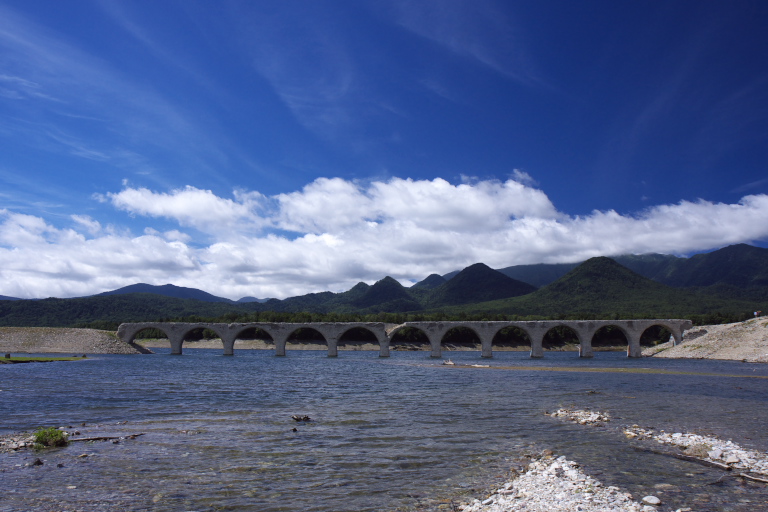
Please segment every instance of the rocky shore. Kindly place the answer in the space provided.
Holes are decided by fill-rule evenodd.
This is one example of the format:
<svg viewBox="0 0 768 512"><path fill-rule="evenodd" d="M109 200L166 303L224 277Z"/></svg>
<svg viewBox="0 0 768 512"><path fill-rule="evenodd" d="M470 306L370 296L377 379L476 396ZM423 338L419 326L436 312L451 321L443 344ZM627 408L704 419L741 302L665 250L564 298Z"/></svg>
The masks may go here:
<svg viewBox="0 0 768 512"><path fill-rule="evenodd" d="M697 327L685 332L683 338L683 343L676 346L669 342L643 350L643 355L664 358L682 358L736 360L748 362L768 362L768 317L758 317L747 321L720 325L712 325Z"/></svg>
<svg viewBox="0 0 768 512"><path fill-rule="evenodd" d="M650 494L643 497L639 501L630 494L612 486L604 486L601 482L585 473L577 462L556 456L550 451L546 450L513 479L499 486L484 498L478 498L460 505L458 510L462 512L564 512L568 511L595 512L651 512L659 510L668 510L660 498ZM743 448L732 441L691 433L676 432L672 433L634 425L621 428L628 441L664 445L665 451L638 447L642 450L669 455L716 468L759 485L768 484L768 454ZM554 418L587 426L605 426L611 419L609 413L574 409L560 409L548 415ZM689 512L691 508L679 508L674 512Z"/></svg>
<svg viewBox="0 0 768 512"><path fill-rule="evenodd" d="M574 511L591 512L651 512L656 510L655 506L660 504L661 500L654 496L646 496L641 503L633 500L631 495L613 486L607 487L581 470L578 464L565 458L547 454L530 463L527 470L515 479L504 484L485 500L476 499L460 508L460 512L570 512Z"/></svg>
<svg viewBox="0 0 768 512"><path fill-rule="evenodd" d="M124 343L113 332L91 329L68 328L26 327L0 327L0 352L7 353L53 353L76 354L131 354L148 353L149 351L137 345Z"/></svg>
<svg viewBox="0 0 768 512"><path fill-rule="evenodd" d="M664 445L671 446L681 449L684 455L715 464L716 466L728 471L733 470L742 471L761 479L768 479L768 454L752 450L748 450L729 440L725 441L712 436L707 436L690 433L669 433L634 425L625 429L624 434L630 439L649 439Z"/></svg>

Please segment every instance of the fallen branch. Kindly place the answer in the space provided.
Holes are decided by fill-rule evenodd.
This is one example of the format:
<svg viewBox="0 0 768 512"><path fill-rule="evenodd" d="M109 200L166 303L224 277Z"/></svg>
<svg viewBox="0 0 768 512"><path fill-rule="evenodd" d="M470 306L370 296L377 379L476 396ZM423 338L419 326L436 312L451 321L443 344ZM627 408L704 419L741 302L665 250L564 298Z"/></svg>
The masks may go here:
<svg viewBox="0 0 768 512"><path fill-rule="evenodd" d="M731 471L733 467L724 464L703 459L678 453L668 452L634 446L632 448L637 451L647 452L660 455L677 458L677 459L697 463L702 465L719 469L726 471Z"/></svg>
<svg viewBox="0 0 768 512"><path fill-rule="evenodd" d="M68 439L69 442L78 442L99 441L103 441L125 439L134 439L140 436L145 435L145 433L140 433L124 436L102 436L82 438Z"/></svg>
<svg viewBox="0 0 768 512"><path fill-rule="evenodd" d="M750 480L768 484L768 479L755 477L750 475L746 473L740 473L736 475L736 476L744 478Z"/></svg>

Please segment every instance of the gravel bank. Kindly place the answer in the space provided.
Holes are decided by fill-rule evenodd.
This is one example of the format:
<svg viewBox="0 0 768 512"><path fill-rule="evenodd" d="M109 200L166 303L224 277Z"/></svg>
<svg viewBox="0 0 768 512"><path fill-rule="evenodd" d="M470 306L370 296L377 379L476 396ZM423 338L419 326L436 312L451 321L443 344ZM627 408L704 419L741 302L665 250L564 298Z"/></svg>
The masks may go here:
<svg viewBox="0 0 768 512"><path fill-rule="evenodd" d="M684 454L688 455L707 461L723 465L729 468L753 473L764 478L768 477L768 454L752 450L745 449L733 441L720 439L716 437L689 433L669 433L648 428L641 428L637 424L623 430L628 439L649 439L654 440L661 444L672 446L682 449Z"/></svg>
<svg viewBox="0 0 768 512"><path fill-rule="evenodd" d="M676 346L669 342L649 348L643 351L643 355L648 356L667 358L683 358L706 359L735 360L750 362L768 362L768 317L758 317L747 321L729 324L703 326L694 328L684 333L683 341L680 345Z"/></svg>
<svg viewBox="0 0 768 512"><path fill-rule="evenodd" d="M578 464L563 457L555 457L547 455L530 463L526 471L514 480L507 482L484 501L476 500L460 508L460 512L513 512L517 511L536 512L570 512L574 511L591 512L638 512L655 511L655 507L634 501L630 494L612 486L606 487L597 480L585 474L580 468ZM657 504L661 501L651 496L644 498L644 502Z"/></svg>
<svg viewBox="0 0 768 512"><path fill-rule="evenodd" d="M65 328L29 327L0 327L0 352L11 353L51 353L84 354L128 354L151 353L142 347L127 344L119 340L113 332L90 329Z"/></svg>

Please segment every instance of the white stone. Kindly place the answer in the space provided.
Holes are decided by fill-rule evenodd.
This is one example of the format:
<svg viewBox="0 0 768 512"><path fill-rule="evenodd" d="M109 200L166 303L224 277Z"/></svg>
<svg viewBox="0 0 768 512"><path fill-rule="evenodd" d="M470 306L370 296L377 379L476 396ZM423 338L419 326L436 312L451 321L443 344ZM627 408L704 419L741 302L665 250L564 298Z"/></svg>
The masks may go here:
<svg viewBox="0 0 768 512"><path fill-rule="evenodd" d="M657 505L661 504L661 500L657 497L649 495L642 498L642 502L649 505Z"/></svg>

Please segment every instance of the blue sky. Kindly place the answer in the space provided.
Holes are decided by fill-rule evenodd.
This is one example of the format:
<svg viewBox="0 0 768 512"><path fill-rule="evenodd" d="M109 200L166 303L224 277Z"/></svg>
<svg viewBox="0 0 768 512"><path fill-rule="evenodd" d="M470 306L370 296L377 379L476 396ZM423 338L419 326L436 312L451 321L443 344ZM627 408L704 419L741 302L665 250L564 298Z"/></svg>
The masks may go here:
<svg viewBox="0 0 768 512"><path fill-rule="evenodd" d="M424 1L87 1L0 0L0 294L22 298L87 295L139 282L197 287L224 297L283 297L321 290L340 291L390 275L406 284L482 261L496 268L524 263L580 261L592 256L655 252L686 255L741 242L768 245L768 31L768 4L760 1L588 2Z"/></svg>

